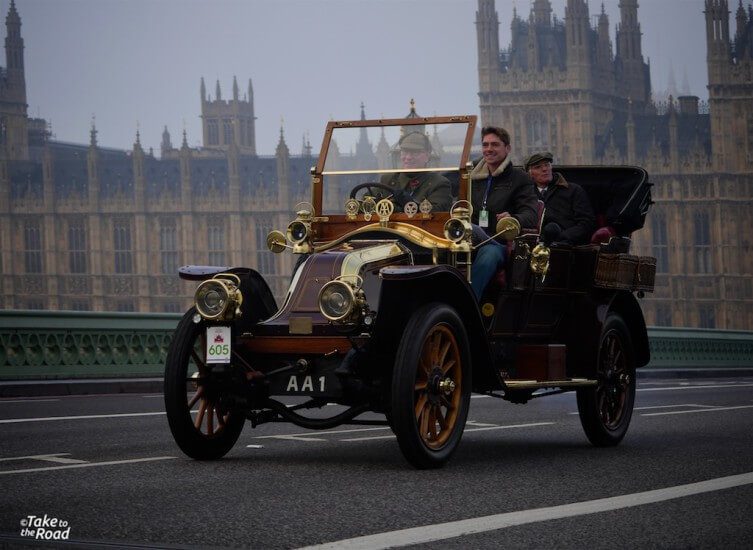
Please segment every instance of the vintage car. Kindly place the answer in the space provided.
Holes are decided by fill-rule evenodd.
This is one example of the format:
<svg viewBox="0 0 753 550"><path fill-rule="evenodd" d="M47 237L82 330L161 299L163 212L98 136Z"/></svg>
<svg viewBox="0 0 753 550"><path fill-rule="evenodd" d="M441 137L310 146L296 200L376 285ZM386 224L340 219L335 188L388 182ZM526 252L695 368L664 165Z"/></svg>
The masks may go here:
<svg viewBox="0 0 753 550"><path fill-rule="evenodd" d="M636 298L653 289L656 260L629 254L631 233L642 227L651 202L649 175L639 167L556 167L566 178L585 187L600 223L591 245L573 246L540 243L538 228L523 228L511 217L496 228L509 250L507 263L478 301L469 283L473 250L483 243L474 242L470 202L471 147L476 125L476 116L442 117L328 122L316 166L311 169L311 203L298 204L285 233L272 231L266 241L271 251L298 254L285 298L279 308L267 283L257 271L242 267L187 266L180 269L181 278L199 281L193 306L178 324L168 353L164 383L166 411L173 436L184 453L196 459L217 459L232 449L247 419L253 427L268 422L289 422L307 429L324 430L343 424L388 423L407 461L417 468L435 468L447 462L462 438L472 391L517 403L574 390L581 422L588 439L596 446L617 445L626 434L633 410L637 368L649 363L649 348L643 314ZM412 201L389 182L402 173L400 140L416 132L431 143L425 168L411 166L407 177L438 176L452 198L442 210L429 200ZM362 147L363 142L378 143L376 150Z"/></svg>

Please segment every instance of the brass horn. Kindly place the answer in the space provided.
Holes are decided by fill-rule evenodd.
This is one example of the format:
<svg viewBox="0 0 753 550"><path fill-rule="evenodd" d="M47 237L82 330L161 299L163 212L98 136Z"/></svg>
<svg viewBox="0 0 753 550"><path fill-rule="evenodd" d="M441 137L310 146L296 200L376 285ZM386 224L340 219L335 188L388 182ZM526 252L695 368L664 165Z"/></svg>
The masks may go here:
<svg viewBox="0 0 753 550"><path fill-rule="evenodd" d="M521 228L519 221L513 217L506 217L498 220L496 227L496 235L500 236L507 241L511 241L517 237L520 234Z"/></svg>
<svg viewBox="0 0 753 550"><path fill-rule="evenodd" d="M280 253L284 251L288 247L285 235L281 231L277 230L273 230L267 235L266 242L268 249L274 253Z"/></svg>

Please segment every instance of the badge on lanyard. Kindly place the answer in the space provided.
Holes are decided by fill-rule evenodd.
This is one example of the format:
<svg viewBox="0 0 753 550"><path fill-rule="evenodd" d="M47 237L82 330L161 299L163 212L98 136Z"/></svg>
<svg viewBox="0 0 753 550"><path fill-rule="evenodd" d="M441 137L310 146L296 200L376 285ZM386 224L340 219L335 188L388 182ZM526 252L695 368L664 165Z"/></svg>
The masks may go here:
<svg viewBox="0 0 753 550"><path fill-rule="evenodd" d="M489 226L489 214L488 210L484 209L483 209L479 211L479 226L483 228L488 228Z"/></svg>
<svg viewBox="0 0 753 550"><path fill-rule="evenodd" d="M492 182L492 176L490 173L487 180L485 192L481 208L479 212L479 226L483 228L489 228L489 212L487 208L487 202Z"/></svg>

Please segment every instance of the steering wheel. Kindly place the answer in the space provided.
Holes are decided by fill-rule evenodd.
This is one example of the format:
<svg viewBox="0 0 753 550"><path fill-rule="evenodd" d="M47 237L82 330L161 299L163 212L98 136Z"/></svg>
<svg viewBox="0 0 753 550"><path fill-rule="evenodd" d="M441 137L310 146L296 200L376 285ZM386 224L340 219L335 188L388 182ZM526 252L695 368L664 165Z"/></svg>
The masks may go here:
<svg viewBox="0 0 753 550"><path fill-rule="evenodd" d="M380 189L387 192L387 195L391 195L395 193L395 188L383 183L377 182L364 182L366 183L359 184L352 188L348 197L352 199L356 198L357 193L363 189L368 189L368 191L371 196L375 196L374 189Z"/></svg>

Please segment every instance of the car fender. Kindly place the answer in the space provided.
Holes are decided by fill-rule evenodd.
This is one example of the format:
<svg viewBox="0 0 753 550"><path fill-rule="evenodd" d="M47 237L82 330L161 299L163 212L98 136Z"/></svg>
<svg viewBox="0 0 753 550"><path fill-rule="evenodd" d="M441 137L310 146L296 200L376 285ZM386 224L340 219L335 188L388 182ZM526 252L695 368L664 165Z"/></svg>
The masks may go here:
<svg viewBox="0 0 753 550"><path fill-rule="evenodd" d="M474 294L469 284L460 271L455 268L444 265L435 266L395 266L383 268L380 272L382 282L374 331L375 347L393 361L395 353L404 329L412 313L422 305L431 302L441 302L454 308L463 321L466 329L471 355L473 388L499 387L498 378L493 371L490 349L480 311Z"/></svg>
<svg viewBox="0 0 753 550"><path fill-rule="evenodd" d="M270 317L277 311L277 304L269 286L261 274L254 269L242 267L205 266L196 266L189 265L180 267L178 272L181 279L193 281L203 281L211 278L220 273L233 273L241 279L240 288L243 299L242 311L243 315L241 323L242 329L247 330L250 325Z"/></svg>
<svg viewBox="0 0 753 550"><path fill-rule="evenodd" d="M618 292L612 298L609 303L608 312L614 312L621 315L630 331L635 355L636 363L637 367L642 367L648 364L650 360L650 352L645 321L640 305L634 295L629 292ZM602 321L606 320L606 315Z"/></svg>

